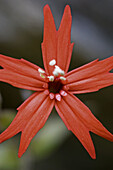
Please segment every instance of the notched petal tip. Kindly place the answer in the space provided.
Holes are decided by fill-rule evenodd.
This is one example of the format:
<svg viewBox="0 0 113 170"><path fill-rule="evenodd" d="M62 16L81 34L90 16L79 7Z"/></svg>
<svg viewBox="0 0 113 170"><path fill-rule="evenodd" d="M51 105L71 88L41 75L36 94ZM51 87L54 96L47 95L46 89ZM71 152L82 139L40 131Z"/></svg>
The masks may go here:
<svg viewBox="0 0 113 170"><path fill-rule="evenodd" d="M71 14L71 9L69 5L66 5L65 8L64 12L69 12L67 13Z"/></svg>
<svg viewBox="0 0 113 170"><path fill-rule="evenodd" d="M21 157L24 153L28 147L32 139L36 134L44 125L48 118L53 108L54 104L54 100L50 100L49 96L46 96L46 98L42 100L44 101L40 103L38 108L35 108L35 111L32 116L27 123L25 127L22 131L20 143L18 154L19 157ZM41 98L40 96L39 100ZM34 103L37 104L37 103L38 102Z"/></svg>
<svg viewBox="0 0 113 170"><path fill-rule="evenodd" d="M18 158L21 158L22 154L18 153Z"/></svg>
<svg viewBox="0 0 113 170"><path fill-rule="evenodd" d="M113 142L113 134L111 133L107 130L108 134L107 133L108 137L109 138L104 138L110 141L111 142Z"/></svg>
<svg viewBox="0 0 113 170"><path fill-rule="evenodd" d="M91 154L90 155L92 159L96 159L96 153L95 152Z"/></svg>
<svg viewBox="0 0 113 170"><path fill-rule="evenodd" d="M50 12L51 12L50 8L48 4L46 4L43 9L44 13L49 11Z"/></svg>

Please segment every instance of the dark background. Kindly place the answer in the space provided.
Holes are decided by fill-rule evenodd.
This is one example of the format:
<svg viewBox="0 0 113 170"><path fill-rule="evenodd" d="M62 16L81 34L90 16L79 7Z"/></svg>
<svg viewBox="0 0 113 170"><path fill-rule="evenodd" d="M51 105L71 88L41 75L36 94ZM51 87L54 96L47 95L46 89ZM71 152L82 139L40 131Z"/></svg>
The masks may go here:
<svg viewBox="0 0 113 170"><path fill-rule="evenodd" d="M66 0L0 0L0 53L15 58L23 58L28 60L43 67L41 48L41 44L43 37L43 6L48 3L51 8L55 21L57 29L58 29L62 16L65 5L69 4L72 11L72 40L75 44L71 61L70 70L89 62L97 58L104 59L112 55L113 55L113 0ZM87 169L87 170L94 169L100 170L113 169L113 143L99 137L94 134L91 134L96 150L97 156L97 160L92 160L81 144L73 134L69 132L55 111L53 110L52 114L44 127L36 136L32 141L28 149L22 158L18 158L17 155L19 144L20 134L19 134L0 145L0 170L32 170L67 170L74 169L78 170ZM80 99L90 108L93 113L104 125L109 131L113 133L113 86L102 89L98 92L80 95L76 95ZM8 126L13 119L16 113L16 109L31 93L30 91L22 90L13 87L5 83L1 82L0 85L0 130L1 132L8 127Z"/></svg>

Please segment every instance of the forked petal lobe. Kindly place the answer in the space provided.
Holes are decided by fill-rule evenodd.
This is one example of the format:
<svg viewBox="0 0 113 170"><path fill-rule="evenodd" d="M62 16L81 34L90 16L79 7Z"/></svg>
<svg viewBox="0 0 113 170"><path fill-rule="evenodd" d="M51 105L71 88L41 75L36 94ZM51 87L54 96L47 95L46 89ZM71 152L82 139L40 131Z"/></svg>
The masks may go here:
<svg viewBox="0 0 113 170"><path fill-rule="evenodd" d="M68 71L68 68L70 63L71 57L73 46L73 44L71 44L71 28L72 20L71 11L69 5L67 5L64 10L64 12L61 22L58 32L57 50L57 64L60 68L66 72Z"/></svg>
<svg viewBox="0 0 113 170"><path fill-rule="evenodd" d="M76 94L90 92L98 91L100 89L108 86L113 85L113 73L109 73L110 70L113 69L113 56L112 56L108 58L100 61L96 60L90 63L76 69L66 74L65 77L67 78L69 90L72 93Z"/></svg>
<svg viewBox="0 0 113 170"><path fill-rule="evenodd" d="M41 92L36 92L30 96L18 109L18 112L16 116L12 122L9 126L4 132L0 134L0 143L12 137L21 131L23 131L23 130L27 124L33 116L45 99L46 99L47 95L43 92L39 93Z"/></svg>
<svg viewBox="0 0 113 170"><path fill-rule="evenodd" d="M39 67L31 63L30 65L29 62L24 60L14 59L13 58L2 55L0 55L0 66L4 67L2 68L4 69L0 69L0 81L2 81L10 84L16 87L25 89L38 91L42 91L44 90L43 85L47 82L43 80L40 76L38 72Z"/></svg>
<svg viewBox="0 0 113 170"><path fill-rule="evenodd" d="M44 36L43 40L42 47L43 60L45 69L47 74L51 75L53 71L53 67L50 67L49 62L54 59L56 60L57 54L57 33L55 25L53 16L52 15L51 11L48 5L47 4L44 8Z"/></svg>
<svg viewBox="0 0 113 170"><path fill-rule="evenodd" d="M3 68L19 74L21 74L25 76L31 77L35 79L42 80L40 81L45 81L45 80L41 78L39 73L37 72L40 67L26 60L21 58L22 59L16 59L9 57L0 54L0 66L4 67Z"/></svg>
<svg viewBox="0 0 113 170"><path fill-rule="evenodd" d="M102 124L99 120L97 120L95 116L91 113L90 109L75 96L69 93L68 94L64 99L66 103L70 106L73 111L84 124L88 129L90 131L110 141L113 141L113 136Z"/></svg>
<svg viewBox="0 0 113 170"><path fill-rule="evenodd" d="M74 134L80 141L85 148L93 159L97 158L96 157L95 153L95 149L93 145L93 143L90 136L88 128L84 125L74 113L70 107L68 106L64 100L63 98L61 101L62 102L56 102L55 107L59 115L62 119L66 126L67 126L68 130L71 130Z"/></svg>
<svg viewBox="0 0 113 170"><path fill-rule="evenodd" d="M26 150L28 146L32 139L36 134L44 125L48 118L48 116L49 116L54 105L54 100L51 100L48 95L45 100L43 102L35 112L34 114L27 124L22 132L20 143L19 152L18 151L18 156L21 157L22 155Z"/></svg>
<svg viewBox="0 0 113 170"><path fill-rule="evenodd" d="M95 159L95 154L94 147L91 140L89 133L89 131L90 131L108 140L113 141L113 136L99 121L95 118L91 112L78 98L73 95L69 93L68 94L68 95L64 97L61 101L62 102L56 102L55 106L58 113L62 119L69 130L71 130L80 141L93 159Z"/></svg>
<svg viewBox="0 0 113 170"><path fill-rule="evenodd" d="M53 71L53 67L50 67L49 64L51 60L55 59L57 65L61 67L61 69L67 72L68 68L70 63L73 46L75 44L71 43L71 28L72 20L71 11L69 5L66 6L64 12L59 29L57 32L56 29L54 21L53 16L50 9L48 5L47 4L44 8L44 36L42 46L43 61L44 63L45 69L47 73L47 74L51 75Z"/></svg>
<svg viewBox="0 0 113 170"><path fill-rule="evenodd" d="M106 73L102 74L95 76L85 79L77 81L78 82L71 83L68 85L69 89L70 92L76 94L85 93L94 92L100 90L100 89L108 86L113 85L113 73Z"/></svg>

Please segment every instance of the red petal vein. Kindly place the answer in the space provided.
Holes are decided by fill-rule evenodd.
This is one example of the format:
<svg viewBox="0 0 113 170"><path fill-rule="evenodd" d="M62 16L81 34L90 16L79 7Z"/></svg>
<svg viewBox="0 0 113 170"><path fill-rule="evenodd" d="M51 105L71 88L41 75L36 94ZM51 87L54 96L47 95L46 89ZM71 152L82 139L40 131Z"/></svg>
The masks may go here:
<svg viewBox="0 0 113 170"><path fill-rule="evenodd" d="M39 73L38 70L40 67L36 66L38 65L33 64L28 61L25 60L21 58L22 59L16 59L2 55L0 55L0 66L1 66L5 69L19 74L29 77L33 78L37 80L37 79L41 81L45 81L45 79L41 78Z"/></svg>
<svg viewBox="0 0 113 170"><path fill-rule="evenodd" d="M60 102L56 102L56 105L55 106L58 113L60 117L61 117L68 129L69 131L70 129L79 140L88 152L93 159L97 158L96 157L95 153L95 149L93 145L93 143L90 136L88 128L82 123L78 117L73 111L67 104L62 98L62 101Z"/></svg>
<svg viewBox="0 0 113 170"><path fill-rule="evenodd" d="M72 83L71 83L68 85L69 89L69 91L75 94L85 93L97 91L102 88L112 85L113 85L113 74L111 73L103 73L105 74L100 74L92 77L90 78L85 79Z"/></svg>
<svg viewBox="0 0 113 170"><path fill-rule="evenodd" d="M74 44L70 42L71 40L71 27L72 19L70 7L67 5L65 8L62 20L58 31L56 31L56 29L53 17L50 9L48 5L47 4L44 8L44 37L43 41L42 46L43 59L46 72L50 75L51 75L53 71L53 67L49 66L49 62L54 59L56 60L56 64L63 70L66 72L67 72L70 62L73 46Z"/></svg>
<svg viewBox="0 0 113 170"><path fill-rule="evenodd" d="M61 22L58 32L57 50L57 64L60 68L66 72L68 71L68 68L70 63L73 47L74 44L72 43L71 45L71 28L72 20L71 11L69 6L68 4L65 8L63 16Z"/></svg>
<svg viewBox="0 0 113 170"><path fill-rule="evenodd" d="M110 141L113 141L113 135L99 122L91 112L88 107L81 102L77 97L69 93L68 94L65 98L64 97L66 103L70 106L73 111L84 124L89 130L90 131Z"/></svg>
<svg viewBox="0 0 113 170"><path fill-rule="evenodd" d="M68 95L63 98L61 102L57 102L56 104L56 108L59 114L68 128L70 130L74 133L81 142L93 159L94 157L95 159L95 154L93 146L91 143L91 138L90 140L89 134L88 132L90 131L108 140L113 141L113 135L97 120L91 112L78 98L73 95L68 93ZM89 140L89 144L88 142Z"/></svg>
<svg viewBox="0 0 113 170"><path fill-rule="evenodd" d="M38 91L42 91L44 90L43 86L45 82L44 81L40 76L38 70L39 67L23 59L19 60L20 59L14 59L6 56L0 55L0 66L1 66L5 69L0 69L0 81L6 82L16 87L22 88L25 89Z"/></svg>
<svg viewBox="0 0 113 170"><path fill-rule="evenodd" d="M72 71L66 74L69 90L71 92L76 94L80 93L93 92L105 87L109 86L113 84L113 74L108 72L112 69L113 69L113 56L111 57L110 57L101 61L96 60L79 68Z"/></svg>
<svg viewBox="0 0 113 170"><path fill-rule="evenodd" d="M49 116L52 109L54 105L54 100L51 100L49 97L49 95L43 102L40 106L35 112L35 113L29 121L26 126L22 132L20 144L18 155L20 158L22 155L26 150L28 146L32 139L36 134L44 125Z"/></svg>
<svg viewBox="0 0 113 170"><path fill-rule="evenodd" d="M97 75L106 73L110 71L113 67L113 56L112 56L108 58L100 61L96 60L79 68L72 71L66 74L66 76L69 84L70 83L75 82L81 80L89 78Z"/></svg>
<svg viewBox="0 0 113 170"><path fill-rule="evenodd" d="M9 126L4 132L0 134L0 143L12 137L24 129L26 125L30 120L35 113L41 105L46 98L47 96L46 97L45 93L41 92L42 93L38 92L36 92L28 98L18 109L19 110L16 116L12 122Z"/></svg>
<svg viewBox="0 0 113 170"><path fill-rule="evenodd" d="M42 47L43 60L45 69L47 74L51 75L53 70L53 69L54 68L49 66L49 62L53 59L57 60L56 59L57 53L57 33L53 17L50 9L48 5L47 4L44 8L44 36L43 40Z"/></svg>
<svg viewBox="0 0 113 170"><path fill-rule="evenodd" d="M0 72L0 81L2 81L10 84L16 87L22 88L25 89L38 91L42 91L45 89L43 88L44 82L40 81L30 77L27 77L17 73L4 69L1 69Z"/></svg>

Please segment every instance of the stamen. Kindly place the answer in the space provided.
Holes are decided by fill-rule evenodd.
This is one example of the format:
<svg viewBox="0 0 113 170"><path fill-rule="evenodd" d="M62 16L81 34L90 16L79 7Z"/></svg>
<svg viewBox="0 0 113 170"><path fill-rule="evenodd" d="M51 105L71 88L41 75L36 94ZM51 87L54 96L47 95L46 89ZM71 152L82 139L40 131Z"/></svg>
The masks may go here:
<svg viewBox="0 0 113 170"><path fill-rule="evenodd" d="M45 76L41 73L40 72L40 77L45 78Z"/></svg>
<svg viewBox="0 0 113 170"><path fill-rule="evenodd" d="M43 92L47 95L49 95L49 90L47 89Z"/></svg>
<svg viewBox="0 0 113 170"><path fill-rule="evenodd" d="M55 65L55 69L59 71L58 72L61 70L59 66Z"/></svg>
<svg viewBox="0 0 113 170"><path fill-rule="evenodd" d="M50 93L49 95L50 99L54 99L55 96L54 93Z"/></svg>
<svg viewBox="0 0 113 170"><path fill-rule="evenodd" d="M48 88L48 84L46 83L44 83L43 86L43 88L47 89Z"/></svg>
<svg viewBox="0 0 113 170"><path fill-rule="evenodd" d="M45 73L45 71L40 68L38 70L39 73Z"/></svg>
<svg viewBox="0 0 113 170"><path fill-rule="evenodd" d="M67 96L67 94L64 90L60 90L60 94L63 96Z"/></svg>
<svg viewBox="0 0 113 170"><path fill-rule="evenodd" d="M58 73L56 74L64 75L65 73L59 66L55 65L55 68L53 72Z"/></svg>
<svg viewBox="0 0 113 170"><path fill-rule="evenodd" d="M54 77L55 76L58 76L58 71L57 73L56 68L53 72Z"/></svg>
<svg viewBox="0 0 113 170"><path fill-rule="evenodd" d="M61 96L58 92L56 95L55 93L55 97L57 101L61 101Z"/></svg>
<svg viewBox="0 0 113 170"><path fill-rule="evenodd" d="M62 69L60 72L61 75L64 75L65 73Z"/></svg>
<svg viewBox="0 0 113 170"><path fill-rule="evenodd" d="M54 76L48 76L50 82L51 80L53 83L54 79Z"/></svg>
<svg viewBox="0 0 113 170"><path fill-rule="evenodd" d="M60 79L62 80L66 80L66 78L61 76Z"/></svg>
<svg viewBox="0 0 113 170"><path fill-rule="evenodd" d="M49 64L50 66L54 66L56 64L56 60L54 59L50 61Z"/></svg>
<svg viewBox="0 0 113 170"><path fill-rule="evenodd" d="M63 85L63 89L67 91L68 89L69 91L69 86L65 85L64 87Z"/></svg>

